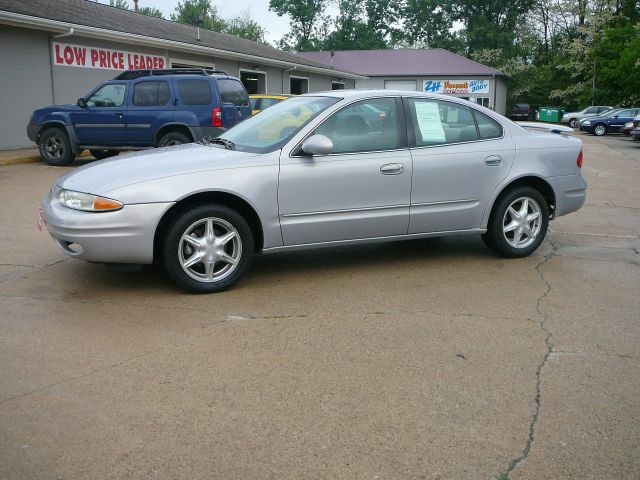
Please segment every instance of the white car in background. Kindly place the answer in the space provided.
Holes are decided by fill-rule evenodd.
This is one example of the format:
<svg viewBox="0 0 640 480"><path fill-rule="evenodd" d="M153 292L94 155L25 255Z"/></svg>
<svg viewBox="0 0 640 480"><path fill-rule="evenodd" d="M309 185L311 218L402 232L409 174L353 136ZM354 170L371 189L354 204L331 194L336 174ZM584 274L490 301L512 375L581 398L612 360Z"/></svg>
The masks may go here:
<svg viewBox="0 0 640 480"><path fill-rule="evenodd" d="M561 123L567 124L572 128L577 128L582 120L590 117L599 116L608 111L613 109L615 107L607 106L590 106L578 112L568 112L563 115L561 119Z"/></svg>

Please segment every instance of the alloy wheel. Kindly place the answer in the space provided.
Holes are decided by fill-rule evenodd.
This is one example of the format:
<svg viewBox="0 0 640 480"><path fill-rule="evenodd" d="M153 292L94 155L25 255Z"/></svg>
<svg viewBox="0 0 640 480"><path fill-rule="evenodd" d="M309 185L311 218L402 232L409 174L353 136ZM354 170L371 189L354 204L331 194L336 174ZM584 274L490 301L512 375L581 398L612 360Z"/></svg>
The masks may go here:
<svg viewBox="0 0 640 480"><path fill-rule="evenodd" d="M536 239L541 229L541 210L539 204L532 197L520 197L512 202L507 209L503 218L503 235L508 244L515 248L526 248L532 244Z"/></svg>
<svg viewBox="0 0 640 480"><path fill-rule="evenodd" d="M220 218L209 217L197 221L190 225L181 236L178 245L179 263L186 274L197 281L210 283L218 282L227 277L238 267L242 254L242 241L239 233L232 224Z"/></svg>
<svg viewBox="0 0 640 480"><path fill-rule="evenodd" d="M63 157L65 152L65 147L64 143L62 139L56 135L53 135L46 139L45 145L45 149L48 155L53 159L57 160Z"/></svg>

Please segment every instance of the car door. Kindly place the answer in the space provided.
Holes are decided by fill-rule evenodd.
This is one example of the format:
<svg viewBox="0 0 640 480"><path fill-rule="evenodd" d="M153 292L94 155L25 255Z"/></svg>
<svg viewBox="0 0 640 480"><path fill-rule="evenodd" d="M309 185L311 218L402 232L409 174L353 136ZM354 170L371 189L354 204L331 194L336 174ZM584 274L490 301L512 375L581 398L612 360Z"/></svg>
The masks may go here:
<svg viewBox="0 0 640 480"><path fill-rule="evenodd" d="M126 98L127 84L123 82L110 82L99 87L85 99L86 107L81 110L73 112L70 117L80 145L88 146L119 145L126 145Z"/></svg>
<svg viewBox="0 0 640 480"><path fill-rule="evenodd" d="M127 112L127 136L129 145L138 146L150 146L155 144L155 134L162 125L172 121L174 112L173 97L170 84L167 80L152 80L144 79L133 83L130 93Z"/></svg>
<svg viewBox="0 0 640 480"><path fill-rule="evenodd" d="M488 201L495 188L508 174L515 156L515 146L512 140L504 135L504 131L499 122L478 110L453 102L423 98L406 98L405 102L411 155L413 161L409 234L479 229L481 225L483 215Z"/></svg>
<svg viewBox="0 0 640 480"><path fill-rule="evenodd" d="M636 113L637 109L626 109L621 111L609 119L608 120L608 132L613 133L620 132L625 123L632 121Z"/></svg>
<svg viewBox="0 0 640 480"><path fill-rule="evenodd" d="M281 160L278 197L281 228L285 246L407 234L412 167L410 154L406 146L406 132L400 99L386 97L357 101L335 112L321 123L311 134L326 135L333 143L333 154L323 156L285 155ZM376 110L380 121L374 125L361 114L363 105Z"/></svg>
<svg viewBox="0 0 640 480"><path fill-rule="evenodd" d="M239 122L251 116L251 109L249 97L242 83L237 80L229 78L219 78L217 82L222 111L222 126L227 129L230 128Z"/></svg>

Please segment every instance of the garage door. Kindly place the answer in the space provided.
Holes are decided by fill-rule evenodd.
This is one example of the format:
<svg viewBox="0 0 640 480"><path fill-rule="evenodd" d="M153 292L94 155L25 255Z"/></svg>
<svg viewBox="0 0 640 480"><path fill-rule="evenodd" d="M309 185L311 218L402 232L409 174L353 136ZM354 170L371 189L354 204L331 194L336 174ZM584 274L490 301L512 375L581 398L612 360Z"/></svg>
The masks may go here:
<svg viewBox="0 0 640 480"><path fill-rule="evenodd" d="M417 91L416 85L416 81L401 80L395 81L397 80L386 80L385 83L385 89L399 90L406 91Z"/></svg>

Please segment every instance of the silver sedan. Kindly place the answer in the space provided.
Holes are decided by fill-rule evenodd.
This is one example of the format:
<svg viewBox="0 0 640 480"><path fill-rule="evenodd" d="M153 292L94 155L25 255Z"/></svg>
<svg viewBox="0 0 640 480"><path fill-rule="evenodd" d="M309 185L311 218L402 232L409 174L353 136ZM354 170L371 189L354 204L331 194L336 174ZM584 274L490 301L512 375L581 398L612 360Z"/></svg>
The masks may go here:
<svg viewBox="0 0 640 480"><path fill-rule="evenodd" d="M479 234L490 249L509 258L529 255L543 242L550 219L578 210L585 201L587 184L581 174L582 158L581 141L556 130L568 127L520 126L486 108L456 98L415 92L341 91L304 95L287 100L230 129L209 145L192 144L136 153L87 165L59 178L41 205L47 230L66 254L79 259L108 264L161 264L171 279L190 292L216 292L230 287L247 269L254 254L302 248L462 234Z"/></svg>

